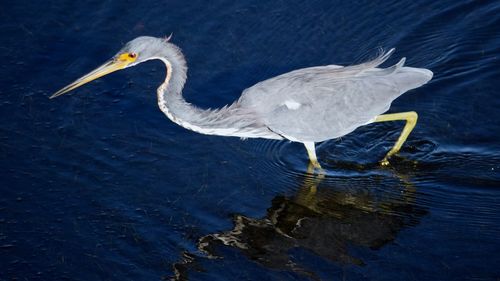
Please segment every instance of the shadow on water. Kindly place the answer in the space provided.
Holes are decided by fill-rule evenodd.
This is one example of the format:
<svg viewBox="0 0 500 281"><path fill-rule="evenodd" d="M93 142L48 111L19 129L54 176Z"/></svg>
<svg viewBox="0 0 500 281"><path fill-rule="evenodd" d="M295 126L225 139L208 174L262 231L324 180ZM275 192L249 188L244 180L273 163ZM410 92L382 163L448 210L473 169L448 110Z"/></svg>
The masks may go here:
<svg viewBox="0 0 500 281"><path fill-rule="evenodd" d="M205 258L211 259L224 258L223 248L235 248L251 260L269 269L290 271L317 280L321 279L307 265L295 259L293 254L296 249L304 250L332 262L343 265L363 266L368 262L356 254L356 249L377 250L394 241L401 230L418 224L421 218L427 214L427 209L416 204L416 189L407 175L393 169L383 169L389 172L390 180L383 176L373 176L352 179L322 174L311 174L311 168L296 179L299 185L295 193L291 196L279 195L273 198L264 218L252 218L238 213L233 216L233 229L206 235L199 239L197 245L202 256L184 252L182 260L173 265L174 276L171 280L188 280L188 275L191 270L204 271L198 261ZM392 182L387 184L381 184L383 180Z"/></svg>

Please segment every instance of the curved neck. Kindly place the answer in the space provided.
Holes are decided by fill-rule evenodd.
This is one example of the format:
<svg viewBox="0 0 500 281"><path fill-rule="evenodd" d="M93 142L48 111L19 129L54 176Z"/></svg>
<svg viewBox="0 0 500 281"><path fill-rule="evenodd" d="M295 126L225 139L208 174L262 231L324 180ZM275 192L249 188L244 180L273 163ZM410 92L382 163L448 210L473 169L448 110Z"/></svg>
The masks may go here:
<svg viewBox="0 0 500 281"><path fill-rule="evenodd" d="M166 42L167 46L155 58L159 59L165 63L167 71L166 80L157 88L158 104L163 113L172 121L185 128L199 133L213 135L235 136L244 138L255 137L274 138L280 139L281 137L273 133L257 119L253 111L243 108L236 102L231 105L215 110L207 110L201 109L189 103L183 98L182 93L187 77L187 69L186 62L179 48L170 43Z"/></svg>
<svg viewBox="0 0 500 281"><path fill-rule="evenodd" d="M170 119L174 122L184 127L188 124L195 122L199 119L200 109L192 105L185 100L181 94L187 78L187 68L185 59L180 51L176 52L168 52L168 48L163 55L156 57L164 62L167 71L165 81L161 84L157 90L158 102L161 111Z"/></svg>

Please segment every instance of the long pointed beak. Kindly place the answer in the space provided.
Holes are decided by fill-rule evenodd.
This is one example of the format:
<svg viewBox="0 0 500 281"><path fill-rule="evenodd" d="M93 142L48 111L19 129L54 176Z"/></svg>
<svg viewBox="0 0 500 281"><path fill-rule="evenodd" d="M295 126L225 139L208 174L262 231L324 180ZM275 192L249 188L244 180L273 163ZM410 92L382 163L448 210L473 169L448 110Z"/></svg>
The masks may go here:
<svg viewBox="0 0 500 281"><path fill-rule="evenodd" d="M89 82L118 70L124 69L130 62L117 59L112 59L96 69L82 77L76 80L70 84L53 94L50 99L57 97L66 93Z"/></svg>

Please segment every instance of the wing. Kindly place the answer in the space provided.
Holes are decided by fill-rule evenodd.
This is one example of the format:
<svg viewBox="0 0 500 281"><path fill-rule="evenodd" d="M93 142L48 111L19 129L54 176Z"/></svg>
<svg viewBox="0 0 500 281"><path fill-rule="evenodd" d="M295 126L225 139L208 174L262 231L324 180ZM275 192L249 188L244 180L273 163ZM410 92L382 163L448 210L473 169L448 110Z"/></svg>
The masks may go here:
<svg viewBox="0 0 500 281"><path fill-rule="evenodd" d="M300 69L261 82L245 90L238 102L243 107L250 108L255 111L269 129L291 140L304 142L309 141L317 142L339 137L351 132L358 127L372 122L376 116L381 114L388 110L393 100L406 91L420 86L433 78L430 70L404 67L404 58L397 64L391 67L383 69L376 67L387 59L393 51L393 49L374 60L363 64L346 67L333 65Z"/></svg>

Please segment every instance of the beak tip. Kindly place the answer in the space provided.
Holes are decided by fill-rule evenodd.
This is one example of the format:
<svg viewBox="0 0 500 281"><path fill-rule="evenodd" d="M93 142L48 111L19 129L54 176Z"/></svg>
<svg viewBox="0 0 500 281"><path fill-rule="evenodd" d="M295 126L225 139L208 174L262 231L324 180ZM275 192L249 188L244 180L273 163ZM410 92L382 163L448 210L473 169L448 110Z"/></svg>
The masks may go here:
<svg viewBox="0 0 500 281"><path fill-rule="evenodd" d="M84 76L78 79L50 96L49 99L52 99L69 92L79 87L84 84L108 74L118 70L123 69L128 65L123 62L111 60Z"/></svg>
<svg viewBox="0 0 500 281"><path fill-rule="evenodd" d="M60 95L62 94L59 92L57 92L55 93L50 96L49 95L49 99L53 99L59 96Z"/></svg>

